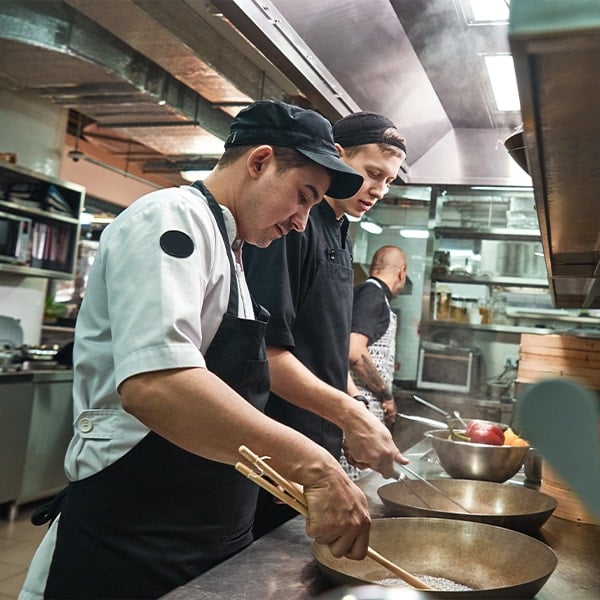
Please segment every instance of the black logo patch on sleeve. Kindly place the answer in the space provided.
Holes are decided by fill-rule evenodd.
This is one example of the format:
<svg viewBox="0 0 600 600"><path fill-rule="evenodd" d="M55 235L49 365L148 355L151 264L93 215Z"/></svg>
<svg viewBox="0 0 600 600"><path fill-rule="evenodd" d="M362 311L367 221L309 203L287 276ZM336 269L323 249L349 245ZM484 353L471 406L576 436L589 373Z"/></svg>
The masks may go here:
<svg viewBox="0 0 600 600"><path fill-rule="evenodd" d="M160 246L165 253L176 258L187 258L193 253L194 247L193 240L184 232L176 230L169 230L162 234L160 238Z"/></svg>

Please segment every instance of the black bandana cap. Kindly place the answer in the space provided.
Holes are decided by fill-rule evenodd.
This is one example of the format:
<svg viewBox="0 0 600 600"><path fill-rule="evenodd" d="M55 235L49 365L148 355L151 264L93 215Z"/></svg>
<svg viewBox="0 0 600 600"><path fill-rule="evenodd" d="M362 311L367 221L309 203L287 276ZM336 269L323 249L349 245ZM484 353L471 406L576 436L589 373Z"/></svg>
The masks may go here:
<svg viewBox="0 0 600 600"><path fill-rule="evenodd" d="M381 143L391 145L400 148L406 155L406 143L404 138L393 122L387 118L377 113L363 111L351 114L344 117L336 122L333 127L334 141L344 147L356 146L373 143Z"/></svg>

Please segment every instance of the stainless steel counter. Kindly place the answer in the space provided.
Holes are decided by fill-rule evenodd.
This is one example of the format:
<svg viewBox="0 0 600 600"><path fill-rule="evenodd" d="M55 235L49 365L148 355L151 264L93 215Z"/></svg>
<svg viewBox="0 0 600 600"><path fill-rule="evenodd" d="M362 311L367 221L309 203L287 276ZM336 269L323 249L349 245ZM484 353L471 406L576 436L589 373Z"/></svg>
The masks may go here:
<svg viewBox="0 0 600 600"><path fill-rule="evenodd" d="M0 503L10 503L7 516L11 521L16 517L18 505L40 498L51 496L67 483L63 465L65 450L72 434L72 391L73 371L66 369L33 370L7 371L0 373Z"/></svg>
<svg viewBox="0 0 600 600"><path fill-rule="evenodd" d="M18 383L31 381L36 382L61 381L73 381L73 370L69 369L55 369L49 368L47 369L27 369L16 371L8 370L0 372L0 384L9 383Z"/></svg>
<svg viewBox="0 0 600 600"><path fill-rule="evenodd" d="M310 551L310 538L306 537L304 517L297 517L260 539L244 550L187 584L167 594L164 599L177 600L301 600L316 598L333 587L320 573ZM539 600L592 600L600 597L600 526L583 525L557 518L551 517L536 536L553 548L559 559L558 567L535 598ZM368 498L371 513L374 518L386 516L385 510L377 495L377 488L390 480L385 480L373 472L359 483ZM425 446L421 442L407 453L411 459L411 467L427 477L434 477L440 473L437 464L418 460Z"/></svg>

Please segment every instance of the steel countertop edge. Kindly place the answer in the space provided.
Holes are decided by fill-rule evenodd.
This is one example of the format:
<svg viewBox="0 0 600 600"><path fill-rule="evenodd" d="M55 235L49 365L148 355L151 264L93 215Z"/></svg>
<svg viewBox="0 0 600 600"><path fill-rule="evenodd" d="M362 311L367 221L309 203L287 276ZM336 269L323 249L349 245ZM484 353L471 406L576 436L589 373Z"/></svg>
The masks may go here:
<svg viewBox="0 0 600 600"><path fill-rule="evenodd" d="M9 370L0 372L0 386L4 383L36 382L73 381L73 370L67 369L24 369L26 370L14 371Z"/></svg>
<svg viewBox="0 0 600 600"><path fill-rule="evenodd" d="M311 539L305 534L305 519L299 516L279 527L238 553L197 578L163 596L164 600L267 600L305 600L317 598L333 587L320 572L310 550ZM600 526L581 524L552 516L535 536L553 548L559 559L557 568L548 581L536 596L536 600L590 600L600 597ZM389 481L373 471L358 482L367 497L372 518L388 516L376 490ZM404 453L411 461L411 467L423 476L435 477L433 463L419 460L429 441L423 440ZM513 483L519 483L518 476Z"/></svg>

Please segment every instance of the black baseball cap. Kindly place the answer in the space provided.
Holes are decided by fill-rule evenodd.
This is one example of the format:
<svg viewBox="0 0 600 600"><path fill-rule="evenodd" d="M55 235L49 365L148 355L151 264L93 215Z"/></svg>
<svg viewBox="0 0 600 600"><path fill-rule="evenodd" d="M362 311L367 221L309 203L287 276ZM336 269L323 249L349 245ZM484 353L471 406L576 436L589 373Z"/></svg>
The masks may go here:
<svg viewBox="0 0 600 600"><path fill-rule="evenodd" d="M334 141L344 147L357 146L372 143L381 143L399 147L406 155L406 141L393 122L389 119L377 113L364 111L350 114L337 121L333 127Z"/></svg>
<svg viewBox="0 0 600 600"><path fill-rule="evenodd" d="M225 142L225 149L233 146L265 144L293 148L314 162L330 171L333 180L325 195L338 199L350 198L359 190L363 182L363 177L340 159L334 142L331 123L315 111L276 101L260 100L240 111L231 124L229 136Z"/></svg>

